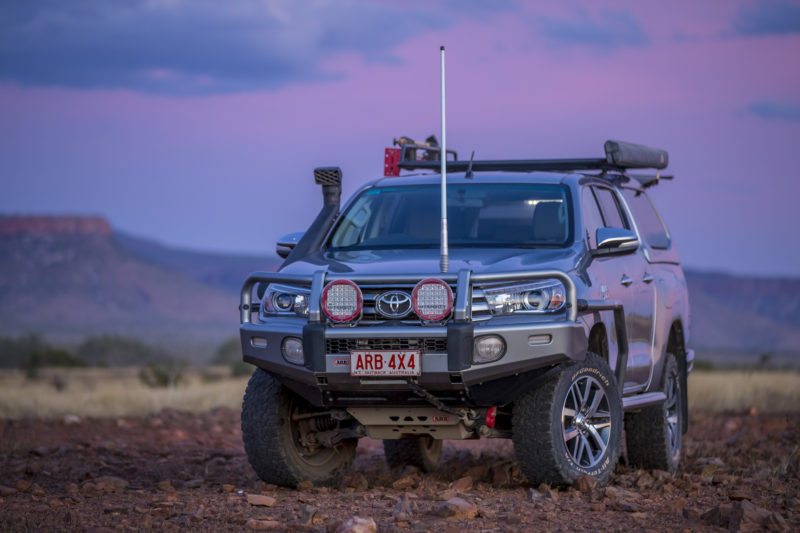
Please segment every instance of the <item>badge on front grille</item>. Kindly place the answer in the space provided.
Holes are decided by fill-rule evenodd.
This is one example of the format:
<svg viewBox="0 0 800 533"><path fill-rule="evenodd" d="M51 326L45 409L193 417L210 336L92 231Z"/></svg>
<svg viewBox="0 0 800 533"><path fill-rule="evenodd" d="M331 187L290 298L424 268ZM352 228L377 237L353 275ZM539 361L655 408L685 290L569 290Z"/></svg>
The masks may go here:
<svg viewBox="0 0 800 533"><path fill-rule="evenodd" d="M399 319L408 315L412 310L411 298L408 294L402 291L389 291L382 294L377 298L375 307L377 312L384 317L394 319Z"/></svg>

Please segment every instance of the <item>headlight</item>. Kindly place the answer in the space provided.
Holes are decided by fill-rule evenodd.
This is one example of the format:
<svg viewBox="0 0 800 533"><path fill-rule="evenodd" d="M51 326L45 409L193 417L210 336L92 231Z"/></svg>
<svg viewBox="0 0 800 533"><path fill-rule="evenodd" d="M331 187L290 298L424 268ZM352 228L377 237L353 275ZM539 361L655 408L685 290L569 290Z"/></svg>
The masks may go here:
<svg viewBox="0 0 800 533"><path fill-rule="evenodd" d="M493 315L507 315L515 312L536 313L543 313L559 311L565 306L565 289L563 284L556 280L545 280L539 282L500 287L484 288L484 292L489 309Z"/></svg>
<svg viewBox="0 0 800 533"><path fill-rule="evenodd" d="M265 291L262 301L262 311L268 313L275 313L291 315L308 316L308 303L310 294L310 290L302 288L276 284L270 284Z"/></svg>

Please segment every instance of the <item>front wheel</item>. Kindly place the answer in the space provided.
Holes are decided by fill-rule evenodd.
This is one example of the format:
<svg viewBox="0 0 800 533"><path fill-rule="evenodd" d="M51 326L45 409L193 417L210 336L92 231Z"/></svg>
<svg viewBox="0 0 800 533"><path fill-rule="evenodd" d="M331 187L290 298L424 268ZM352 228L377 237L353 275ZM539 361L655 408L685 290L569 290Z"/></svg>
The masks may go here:
<svg viewBox="0 0 800 533"><path fill-rule="evenodd" d="M242 431L244 446L250 463L260 478L267 483L292 487L303 481L309 480L318 485L329 485L337 483L354 458L356 447L356 440L345 441L334 447L323 446L314 438L319 432L334 429L337 423L325 412L315 408L284 387L268 373L257 368L248 384L243 402L242 415Z"/></svg>
<svg viewBox="0 0 800 533"><path fill-rule="evenodd" d="M622 403L616 381L606 362L596 354L587 353L585 361L563 365L542 384L524 395L513 405L512 436L516 456L522 471L532 484L547 483L554 485L569 485L584 475L594 476L600 485L606 483L618 462L622 441Z"/></svg>

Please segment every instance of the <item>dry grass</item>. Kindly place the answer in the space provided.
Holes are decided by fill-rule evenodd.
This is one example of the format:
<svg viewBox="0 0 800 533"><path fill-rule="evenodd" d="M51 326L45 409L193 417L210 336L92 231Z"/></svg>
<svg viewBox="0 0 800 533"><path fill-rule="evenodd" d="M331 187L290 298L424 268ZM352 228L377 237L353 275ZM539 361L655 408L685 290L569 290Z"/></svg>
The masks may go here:
<svg viewBox="0 0 800 533"><path fill-rule="evenodd" d="M761 412L800 412L800 372L794 370L774 371L720 370L721 371L693 372L689 378L689 408L715 411L740 410L754 408Z"/></svg>
<svg viewBox="0 0 800 533"><path fill-rule="evenodd" d="M185 383L171 388L149 388L139 380L139 369L92 369L46 369L37 380L27 380L20 371L0 371L0 418L12 419L29 418L60 418L68 414L84 417L127 416L144 415L168 408L199 412L222 406L236 408L240 406L247 379L229 377L225 368L189 370ZM691 408L714 411L757 409L761 412L800 412L800 372L748 371L730 371L694 372L689 379L689 400ZM60 392L54 385L59 380L66 386Z"/></svg>
<svg viewBox="0 0 800 533"><path fill-rule="evenodd" d="M239 408L248 378L220 377L221 371L200 370L188 372L184 383L168 388L149 388L139 380L139 370L130 368L110 369L91 368L87 369L46 369L37 380L27 380L20 371L0 371L0 418L60 418L68 414L84 417L95 417L141 415L157 412L167 407L182 410L200 412L220 406ZM54 385L55 379L60 379L67 384L60 392Z"/></svg>

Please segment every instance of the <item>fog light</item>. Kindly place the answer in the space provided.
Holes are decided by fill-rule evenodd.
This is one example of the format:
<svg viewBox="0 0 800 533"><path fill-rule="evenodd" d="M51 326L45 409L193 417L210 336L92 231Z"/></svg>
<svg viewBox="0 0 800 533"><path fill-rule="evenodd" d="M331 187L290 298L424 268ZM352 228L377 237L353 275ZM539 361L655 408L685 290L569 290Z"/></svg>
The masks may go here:
<svg viewBox="0 0 800 533"><path fill-rule="evenodd" d="M478 364L492 362L498 360L504 355L506 348L505 342L500 336L494 335L488 335L475 338L474 342L473 363Z"/></svg>
<svg viewBox="0 0 800 533"><path fill-rule="evenodd" d="M284 357L287 361L296 364L304 365L304 354L302 341L298 338L288 337L283 340L281 349Z"/></svg>

